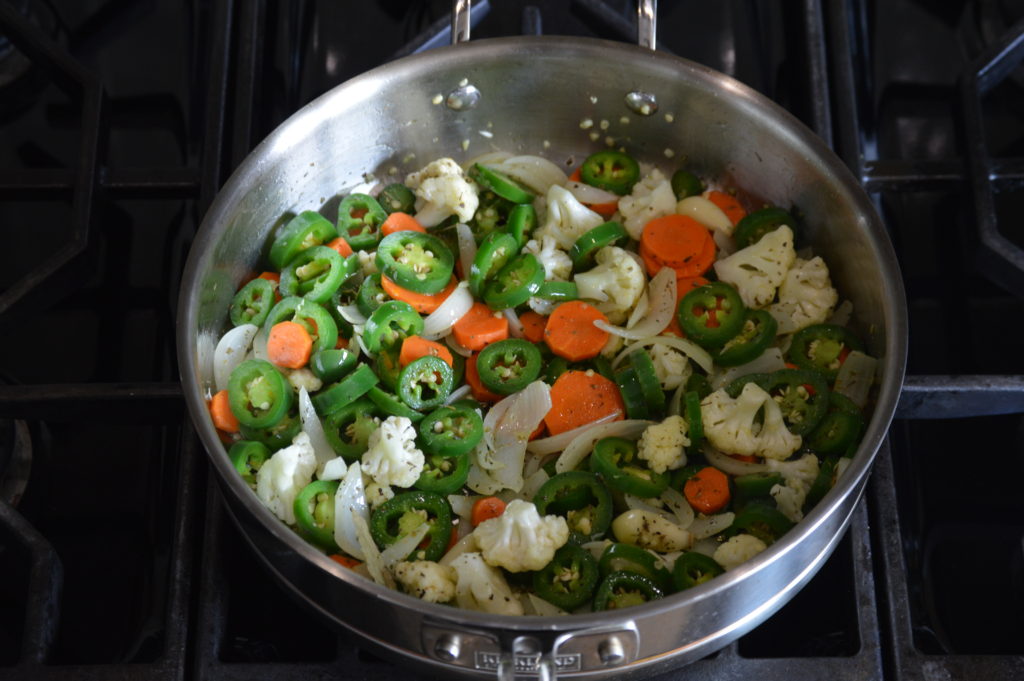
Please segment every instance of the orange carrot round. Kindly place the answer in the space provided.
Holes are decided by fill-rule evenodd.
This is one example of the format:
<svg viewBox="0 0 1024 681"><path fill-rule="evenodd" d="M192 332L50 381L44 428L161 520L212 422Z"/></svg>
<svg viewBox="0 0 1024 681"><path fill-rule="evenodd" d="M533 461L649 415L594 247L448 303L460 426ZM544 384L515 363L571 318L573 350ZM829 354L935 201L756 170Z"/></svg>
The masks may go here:
<svg viewBox="0 0 1024 681"><path fill-rule="evenodd" d="M531 310L524 313L519 316L520 323L522 324L524 337L532 343L540 343L544 337L544 331L548 318Z"/></svg>
<svg viewBox="0 0 1024 681"><path fill-rule="evenodd" d="M490 307L483 303L476 302L465 315L456 322L453 327L453 333L457 342L465 348L475 351L479 350L490 343L508 338L508 320L503 315L495 313Z"/></svg>
<svg viewBox="0 0 1024 681"><path fill-rule="evenodd" d="M386 276L381 275L381 284L383 289L392 299L407 303L422 314L429 314L435 311L448 297L455 289L458 283L455 277L451 278L449 283L441 292L431 295L418 293L399 286Z"/></svg>
<svg viewBox="0 0 1024 681"><path fill-rule="evenodd" d="M470 388L471 393L476 400L480 402L494 403L500 401L504 396L493 392L486 387L480 378L477 363L478 354L475 354L466 359L465 368L465 379Z"/></svg>
<svg viewBox="0 0 1024 681"><path fill-rule="evenodd" d="M716 513L722 509L729 503L730 497L728 477L721 471L716 468L709 466L702 469L686 481L684 488L684 496L692 507L699 512L706 514Z"/></svg>
<svg viewBox="0 0 1024 681"><path fill-rule="evenodd" d="M553 353L570 361L580 361L596 357L607 343L609 336L608 332L594 326L596 320L608 321L604 314L590 304L580 301L569 301L558 306L548 319L544 333L544 340Z"/></svg>
<svg viewBox="0 0 1024 681"><path fill-rule="evenodd" d="M437 356L444 360L449 366L453 366L454 362L452 354L448 347L442 344L415 335L406 337L402 343L399 356L399 364L403 367L423 356Z"/></svg>
<svg viewBox="0 0 1024 681"><path fill-rule="evenodd" d="M505 502L497 497L491 496L478 499L473 505L471 515L471 524L475 527L487 520L499 517L504 513L506 506Z"/></svg>
<svg viewBox="0 0 1024 681"><path fill-rule="evenodd" d="M396 232L405 231L414 231L424 233L427 231L412 215L399 211L390 214L381 225L381 232L382 236L386 236Z"/></svg>
<svg viewBox="0 0 1024 681"><path fill-rule="evenodd" d="M220 431L227 433L234 433L239 431L239 422L231 410L227 390L222 390L214 394L209 404L209 409L214 426Z"/></svg>
<svg viewBox="0 0 1024 681"><path fill-rule="evenodd" d="M613 415L612 420L622 420L625 409L619 389L614 382L593 371L574 371L564 372L551 387L550 394L552 405L544 419L549 435L556 435L608 416Z"/></svg>
<svg viewBox="0 0 1024 681"><path fill-rule="evenodd" d="M331 554L330 558L344 567L351 569L355 568L362 564L361 562L353 558L339 554Z"/></svg>
<svg viewBox="0 0 1024 681"><path fill-rule="evenodd" d="M741 219L747 215L746 211L735 196L721 191L713 190L707 193L706 198L720 208L734 225L738 224Z"/></svg>
<svg viewBox="0 0 1024 681"><path fill-rule="evenodd" d="M671 214L651 220L645 225L641 237L640 254L645 257L645 263L648 258L676 270L678 276L697 276L707 271L714 262L715 246L709 230L690 216Z"/></svg>
<svg viewBox="0 0 1024 681"><path fill-rule="evenodd" d="M283 321L273 326L270 331L267 343L267 354L270 361L278 366L295 369L305 366L309 361L312 351L313 342L311 336L302 325L292 321Z"/></svg>
<svg viewBox="0 0 1024 681"><path fill-rule="evenodd" d="M344 257L348 257L354 253L351 247L345 239L341 237L337 237L326 244L326 246L330 247Z"/></svg>

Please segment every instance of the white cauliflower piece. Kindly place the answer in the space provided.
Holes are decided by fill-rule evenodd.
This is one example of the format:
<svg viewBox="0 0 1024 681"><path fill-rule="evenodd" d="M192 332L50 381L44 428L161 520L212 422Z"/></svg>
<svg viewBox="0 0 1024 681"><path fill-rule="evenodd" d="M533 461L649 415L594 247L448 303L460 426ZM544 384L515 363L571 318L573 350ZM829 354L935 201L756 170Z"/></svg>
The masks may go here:
<svg viewBox="0 0 1024 681"><path fill-rule="evenodd" d="M520 600L513 595L512 591L500 569L488 565L480 552L469 552L461 555L450 563L457 573L456 588L456 603L461 608L496 614L523 615L523 609Z"/></svg>
<svg viewBox="0 0 1024 681"><path fill-rule="evenodd" d="M356 252L361 272L364 277L368 277L379 272L376 263L376 252L374 251L370 252L361 250Z"/></svg>
<svg viewBox="0 0 1024 681"><path fill-rule="evenodd" d="M605 222L602 216L586 207L570 192L564 187L553 185L548 191L546 199L546 216L542 227L534 234L538 237L551 236L560 248L568 250L581 235Z"/></svg>
<svg viewBox="0 0 1024 681"><path fill-rule="evenodd" d="M654 344L649 349L649 353L654 365L655 371L663 390L674 390L687 381L692 372L688 357L683 353L669 346L661 344Z"/></svg>
<svg viewBox="0 0 1024 681"><path fill-rule="evenodd" d="M393 567L394 576L405 592L425 601L433 603L445 603L455 598L457 573L454 568L431 561L419 560L411 562L401 561Z"/></svg>
<svg viewBox="0 0 1024 681"><path fill-rule="evenodd" d="M648 463L649 468L657 473L664 473L668 470L675 470L684 466L687 460L684 448L692 443L688 435L688 424L682 416L673 415L667 417L663 422L649 426L645 429L638 443L638 457Z"/></svg>
<svg viewBox="0 0 1024 681"><path fill-rule="evenodd" d="M295 524L294 501L299 492L311 482L317 466L317 460L309 436L303 432L299 432L290 445L275 452L270 459L266 461L257 473L256 492L262 503L280 519L290 525Z"/></svg>
<svg viewBox="0 0 1024 681"><path fill-rule="evenodd" d="M572 271L572 261L567 252L559 248L556 239L546 234L540 240L534 239L529 240L523 248L523 252L532 253L545 270L545 281L567 281Z"/></svg>
<svg viewBox="0 0 1024 681"><path fill-rule="evenodd" d="M771 488L770 493L775 500L779 510L791 520L797 522L803 518L802 508L806 499L807 494L819 473L819 459L814 455L809 453L794 461L783 461L767 460L769 470L781 472L785 484L776 484Z"/></svg>
<svg viewBox="0 0 1024 681"><path fill-rule="evenodd" d="M708 395L701 403L701 413L705 436L715 448L729 454L753 455L783 461L800 447L803 438L789 432L785 425L780 407L767 392L752 382L748 382L735 400L722 388ZM763 419L759 423L757 417L763 409Z"/></svg>
<svg viewBox="0 0 1024 681"><path fill-rule="evenodd" d="M304 387L310 394L322 389L323 383L308 367L303 367L298 369L288 370L286 368L288 381L294 388L297 391Z"/></svg>
<svg viewBox="0 0 1024 681"><path fill-rule="evenodd" d="M610 319L628 316L629 312L637 303L645 291L646 279L642 267L626 250L615 246L606 246L598 251L595 258L598 266L574 276L580 298L595 302L595 306Z"/></svg>
<svg viewBox="0 0 1024 681"><path fill-rule="evenodd" d="M807 326L825 322L829 317L838 300L838 293L831 283L828 268L820 256L810 260L796 259L778 290L778 302L768 306L768 312L778 321L778 333L783 334L793 333Z"/></svg>
<svg viewBox="0 0 1024 681"><path fill-rule="evenodd" d="M757 242L714 263L714 268L719 279L735 286L743 301L748 307L761 308L772 302L776 294L776 290L783 281L796 256L793 244L793 232L786 224L766 234Z"/></svg>
<svg viewBox="0 0 1024 681"><path fill-rule="evenodd" d="M375 509L396 495L390 486L380 484L372 480L367 483L364 479L364 490L365 498L371 509Z"/></svg>
<svg viewBox="0 0 1024 681"><path fill-rule="evenodd" d="M484 559L489 565L502 567L511 572L520 572L541 569L551 561L555 552L567 542L569 537L568 524L563 517L555 515L541 516L532 502L517 499L509 502L501 516L482 522L473 532Z"/></svg>
<svg viewBox="0 0 1024 681"><path fill-rule="evenodd" d="M634 185L629 195L620 198L618 208L623 218L623 224L630 236L638 241L648 221L676 212L676 198L670 183L658 168L653 168L651 172Z"/></svg>
<svg viewBox="0 0 1024 681"><path fill-rule="evenodd" d="M426 227L434 226L453 214L457 215L460 221L469 222L479 206L478 188L464 173L461 167L452 158L442 158L431 162L424 168L407 176L404 183L416 194L416 219Z"/></svg>
<svg viewBox="0 0 1024 681"><path fill-rule="evenodd" d="M400 487L411 487L419 477L425 465L425 456L416 446L416 430L409 418L389 415L369 437L367 450L362 457L362 470L380 485L392 485Z"/></svg>
<svg viewBox="0 0 1024 681"><path fill-rule="evenodd" d="M742 564L767 549L765 542L755 536L747 534L737 534L729 539L717 548L713 555L713 559L725 569L730 570Z"/></svg>

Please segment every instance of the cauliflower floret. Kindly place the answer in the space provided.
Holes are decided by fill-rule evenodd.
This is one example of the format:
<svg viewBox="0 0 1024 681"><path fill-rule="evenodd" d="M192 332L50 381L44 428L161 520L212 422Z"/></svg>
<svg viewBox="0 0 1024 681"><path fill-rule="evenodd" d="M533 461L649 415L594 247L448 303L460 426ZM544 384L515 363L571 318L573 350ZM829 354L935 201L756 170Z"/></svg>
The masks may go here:
<svg viewBox="0 0 1024 681"><path fill-rule="evenodd" d="M534 255L538 261L544 268L546 281L567 281L572 271L572 261L568 254L559 248L555 238L545 234L540 240L532 239L525 244L523 251Z"/></svg>
<svg viewBox="0 0 1024 681"><path fill-rule="evenodd" d="M480 552L469 552L458 557L450 563L457 573L456 588L457 605L461 608L497 614L523 615L522 603L513 594L501 570L487 564Z"/></svg>
<svg viewBox="0 0 1024 681"><path fill-rule="evenodd" d="M755 536L747 534L739 534L730 538L716 549L713 555L714 560L727 570L737 567L767 549L765 542Z"/></svg>
<svg viewBox="0 0 1024 681"><path fill-rule="evenodd" d="M479 206L478 187L466 177L461 167L452 158L441 158L430 163L419 171L409 174L405 180L405 184L416 192L416 219L426 227L435 226L454 213L461 222L469 222Z"/></svg>
<svg viewBox="0 0 1024 681"><path fill-rule="evenodd" d="M371 509L375 509L396 495L390 486L380 484L372 480L367 484L364 479L364 492L365 498Z"/></svg>
<svg viewBox="0 0 1024 681"><path fill-rule="evenodd" d="M580 299L596 301L595 306L608 317L625 318L644 293L646 282L643 270L637 261L623 249L612 245L600 249L596 255L597 266L574 277Z"/></svg>
<svg viewBox="0 0 1024 681"><path fill-rule="evenodd" d="M778 290L779 301L769 306L767 311L778 321L778 333L782 334L793 333L809 325L826 322L838 300L838 294L831 284L828 268L820 256L810 260L796 259Z"/></svg>
<svg viewBox="0 0 1024 681"><path fill-rule="evenodd" d="M278 518L290 525L295 523L294 510L294 499L302 489L312 481L313 474L317 466L317 461L309 436L301 431L294 438L291 445L275 452L271 458L264 463L257 473L256 491L259 498Z"/></svg>
<svg viewBox="0 0 1024 681"><path fill-rule="evenodd" d="M568 542L569 532L566 520L562 516L552 515L541 517L534 503L517 499L509 502L501 516L484 521L473 532L484 559L489 565L502 567L511 572L520 572L541 569L550 562L556 551Z"/></svg>
<svg viewBox="0 0 1024 681"><path fill-rule="evenodd" d="M415 483L424 468L425 458L422 452L415 446L416 430L413 426L411 420L405 417L389 416L369 435L367 451L362 456L363 471L372 477L374 481L381 485L392 485L400 487L410 487Z"/></svg>
<svg viewBox="0 0 1024 681"><path fill-rule="evenodd" d="M648 221L676 212L676 198L670 183L658 168L653 168L651 172L634 185L630 194L619 199L618 207L623 217L623 224L630 236L638 241Z"/></svg>
<svg viewBox="0 0 1024 681"><path fill-rule="evenodd" d="M649 353L654 365L655 371L663 390L674 390L687 381L692 372L688 357L681 352L669 346L661 344L654 344L649 348Z"/></svg>
<svg viewBox="0 0 1024 681"><path fill-rule="evenodd" d="M692 444L688 435L688 425L681 415L673 415L667 417L662 423L649 426L645 429L638 443L638 457L648 462L649 468L657 473L664 473L668 470L675 470L685 466L687 459L683 448Z"/></svg>
<svg viewBox="0 0 1024 681"><path fill-rule="evenodd" d="M819 473L819 459L814 455L809 453L794 461L778 461L770 460L766 462L770 470L782 473L784 484L776 484L771 488L770 493L775 500L779 510L791 520L796 522L803 518L802 508L809 490Z"/></svg>
<svg viewBox="0 0 1024 681"><path fill-rule="evenodd" d="M287 370L287 377L289 382L297 391L304 387L310 393L316 392L322 388L323 383L308 367L303 367L298 369Z"/></svg>
<svg viewBox="0 0 1024 681"><path fill-rule="evenodd" d="M580 235L606 222L602 216L583 205L575 196L562 186L552 185L548 191L546 199L546 213L544 225L535 233L535 237L551 236L560 248L568 250Z"/></svg>
<svg viewBox="0 0 1024 681"><path fill-rule="evenodd" d="M766 234L757 242L715 263L714 268L719 279L735 286L747 307L760 308L770 304L775 296L777 288L783 281L796 256L793 244L793 232L786 224Z"/></svg>
<svg viewBox="0 0 1024 681"><path fill-rule="evenodd" d="M370 252L361 250L356 252L361 272L364 277L368 277L379 272L376 263L376 251Z"/></svg>
<svg viewBox="0 0 1024 681"><path fill-rule="evenodd" d="M401 561L393 567L394 576L405 592L431 603L445 603L455 598L457 574L454 568L431 561L419 560L413 562Z"/></svg>
<svg viewBox="0 0 1024 681"><path fill-rule="evenodd" d="M753 455L783 461L801 446L801 436L790 433L785 425L780 407L767 392L752 382L748 382L735 400L722 388L708 395L701 403L701 413L705 436L714 447L729 454ZM763 422L757 423L757 415L763 408Z"/></svg>

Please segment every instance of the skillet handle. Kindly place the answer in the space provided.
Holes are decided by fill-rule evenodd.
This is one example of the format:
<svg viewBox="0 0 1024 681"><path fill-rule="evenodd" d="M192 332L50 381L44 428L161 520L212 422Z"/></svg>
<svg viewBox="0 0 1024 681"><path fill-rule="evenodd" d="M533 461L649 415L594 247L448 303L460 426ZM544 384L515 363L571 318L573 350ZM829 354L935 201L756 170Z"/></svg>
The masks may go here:
<svg viewBox="0 0 1024 681"><path fill-rule="evenodd" d="M637 42L640 47L654 50L656 43L657 0L638 0ZM451 45L466 42L470 39L470 17L472 0L453 0L452 5L451 32Z"/></svg>

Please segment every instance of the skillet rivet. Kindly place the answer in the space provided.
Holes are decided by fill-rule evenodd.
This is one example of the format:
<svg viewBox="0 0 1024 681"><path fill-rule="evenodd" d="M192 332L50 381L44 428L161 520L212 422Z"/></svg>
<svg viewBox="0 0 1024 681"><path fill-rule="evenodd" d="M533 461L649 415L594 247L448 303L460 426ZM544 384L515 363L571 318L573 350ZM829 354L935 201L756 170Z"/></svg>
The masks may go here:
<svg viewBox="0 0 1024 681"><path fill-rule="evenodd" d="M468 110L477 106L481 97L481 92L474 86L470 84L462 85L449 93L445 100L445 105L450 109L456 111Z"/></svg>
<svg viewBox="0 0 1024 681"><path fill-rule="evenodd" d="M619 638L613 636L600 643L598 648L598 652L601 662L607 666L611 666L621 664L625 658L625 652L622 644Z"/></svg>
<svg viewBox="0 0 1024 681"><path fill-rule="evenodd" d="M460 653L460 646L458 637L451 634L446 634L439 638L435 645L434 652L439 659L450 662L457 660Z"/></svg>
<svg viewBox="0 0 1024 681"><path fill-rule="evenodd" d="M658 104L656 98L653 94L637 90L629 92L625 97L625 103L627 107L634 112L644 116L648 116L657 112L658 108Z"/></svg>

